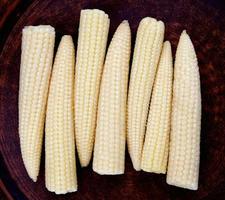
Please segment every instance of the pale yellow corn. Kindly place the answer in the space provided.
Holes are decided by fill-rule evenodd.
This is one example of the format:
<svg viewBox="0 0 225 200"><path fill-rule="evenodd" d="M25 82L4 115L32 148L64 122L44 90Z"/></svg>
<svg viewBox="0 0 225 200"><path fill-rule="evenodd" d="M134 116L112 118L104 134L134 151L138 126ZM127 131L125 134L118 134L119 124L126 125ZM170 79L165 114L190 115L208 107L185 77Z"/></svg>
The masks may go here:
<svg viewBox="0 0 225 200"><path fill-rule="evenodd" d="M79 158L81 166L84 167L88 165L90 161L92 154L94 142L94 136L96 125L97 106L98 100L101 76L103 68L107 40L109 27L109 19L107 14L100 10L95 9L93 10L88 9L81 11L79 31L78 41L77 58L76 66L75 85L75 128L76 142L78 153Z"/></svg>
<svg viewBox="0 0 225 200"><path fill-rule="evenodd" d="M170 128L170 124L172 93L173 68L172 63L172 55L170 42L166 41L163 46L159 64L154 84L151 100L147 126L144 145L143 149L142 158L141 168L145 171L149 172L162 173L166 173L167 166L168 152L169 138Z"/></svg>
<svg viewBox="0 0 225 200"><path fill-rule="evenodd" d="M141 170L141 158L143 145L149 105L153 83L159 59L163 41L164 35L164 23L161 21L157 21L153 18L147 17L140 22L137 33L135 46L132 66L131 71L131 75L129 88L128 103L128 130L127 137L128 149L133 165L136 170Z"/></svg>
<svg viewBox="0 0 225 200"><path fill-rule="evenodd" d="M19 131L21 151L24 164L30 178L36 182L39 171L44 124L48 91L50 75L51 73L53 56L55 37L55 31L53 27L46 25L41 25L39 26L28 26L23 29L22 36L22 50L20 70L19 102Z"/></svg>
<svg viewBox="0 0 225 200"><path fill-rule="evenodd" d="M74 126L74 99L74 75L75 53L73 41L71 36L65 34L62 38L58 48L54 63L49 92L46 117L45 134L45 170L46 186L48 190L56 193L57 194L63 194L70 192L77 191L77 178L76 174L75 151Z"/></svg>
<svg viewBox="0 0 225 200"><path fill-rule="evenodd" d="M201 112L201 102L200 81L198 63L193 45L185 30L182 32L177 49L175 62L174 83L173 90L172 113L171 136L170 142L169 159L167 177L167 184L173 185L194 190L198 188L199 167L200 147L200 134Z"/></svg>
<svg viewBox="0 0 225 200"><path fill-rule="evenodd" d="M107 54L102 78L101 85L98 108L97 124L95 142L94 150L93 167L94 171L100 174L123 174L125 165L125 146L126 124L126 108L127 94L128 78L130 54L131 42L131 34L129 25L127 21L123 21L119 26L116 31L109 46Z"/></svg>

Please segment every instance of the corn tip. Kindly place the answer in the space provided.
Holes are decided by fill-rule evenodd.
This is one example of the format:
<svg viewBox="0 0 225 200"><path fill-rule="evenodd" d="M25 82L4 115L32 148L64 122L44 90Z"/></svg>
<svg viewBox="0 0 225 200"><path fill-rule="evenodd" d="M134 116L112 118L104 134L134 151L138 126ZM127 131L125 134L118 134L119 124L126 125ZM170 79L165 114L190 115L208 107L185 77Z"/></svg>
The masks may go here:
<svg viewBox="0 0 225 200"><path fill-rule="evenodd" d="M29 177L31 178L33 182L36 182L37 180L37 176L33 175L32 175L28 172Z"/></svg>
<svg viewBox="0 0 225 200"><path fill-rule="evenodd" d="M182 34L187 34L187 32L185 28L182 32Z"/></svg>
<svg viewBox="0 0 225 200"><path fill-rule="evenodd" d="M121 24L124 24L129 25L129 24L128 20L123 20Z"/></svg>
<svg viewBox="0 0 225 200"><path fill-rule="evenodd" d="M163 46L166 48L167 48L171 49L171 45L170 41L165 41Z"/></svg>
<svg viewBox="0 0 225 200"><path fill-rule="evenodd" d="M124 29L122 30L126 32L126 33L131 30L130 29L130 28L128 20L123 20L120 24L117 29L120 29L118 28Z"/></svg>
<svg viewBox="0 0 225 200"><path fill-rule="evenodd" d="M65 41L63 42L73 43L73 40L71 35L63 35L61 39L61 42Z"/></svg>
<svg viewBox="0 0 225 200"><path fill-rule="evenodd" d="M150 17L145 17L141 19L140 24L143 23L157 22L158 21L154 18Z"/></svg>

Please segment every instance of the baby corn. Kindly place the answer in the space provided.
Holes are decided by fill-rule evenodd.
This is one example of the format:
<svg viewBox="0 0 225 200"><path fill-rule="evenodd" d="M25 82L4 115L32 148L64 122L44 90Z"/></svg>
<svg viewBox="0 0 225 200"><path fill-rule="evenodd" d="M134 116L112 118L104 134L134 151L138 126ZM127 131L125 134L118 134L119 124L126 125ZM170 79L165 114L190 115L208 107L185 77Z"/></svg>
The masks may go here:
<svg viewBox="0 0 225 200"><path fill-rule="evenodd" d="M172 55L170 42L166 41L163 46L157 73L154 84L149 113L144 145L143 150L141 168L145 171L149 172L162 173L166 173L168 153L169 138L170 128L170 121L172 94L173 67L172 66Z"/></svg>
<svg viewBox="0 0 225 200"><path fill-rule="evenodd" d="M128 149L133 165L136 170L141 170L141 158L143 145L149 105L150 101L152 87L158 63L163 41L164 35L164 23L161 21L157 21L153 18L147 17L140 22L137 33L132 65L128 99L128 130L127 137Z"/></svg>
<svg viewBox="0 0 225 200"><path fill-rule="evenodd" d="M125 146L126 124L126 111L127 91L128 77L129 65L131 42L131 34L129 25L127 21L123 21L119 26L116 31L109 46L107 54L102 78L101 85L98 108L97 124L95 142L94 150L93 169L96 172L100 174L123 174L125 165Z"/></svg>
<svg viewBox="0 0 225 200"><path fill-rule="evenodd" d="M182 32L177 49L175 62L174 83L173 90L172 113L171 136L170 142L169 159L167 177L167 184L173 185L194 190L197 190L198 186L199 167L200 147L200 134L201 112L201 102L200 81L198 63L193 45L185 30Z"/></svg>
<svg viewBox="0 0 225 200"><path fill-rule="evenodd" d="M80 23L78 41L77 57L76 64L75 87L75 128L76 142L78 153L79 158L81 166L84 167L88 165L90 161L92 155L94 140L94 136L96 125L97 106L99 93L99 88L105 54L107 40L109 27L109 19L107 14L100 10L95 9L93 10L88 9L81 11Z"/></svg>
<svg viewBox="0 0 225 200"><path fill-rule="evenodd" d="M22 50L20 72L19 99L19 131L21 151L24 164L30 178L36 182L39 171L44 124L48 91L50 75L51 73L53 56L55 37L55 31L53 27L46 25L41 25L39 26L28 26L23 29L22 36Z"/></svg>
<svg viewBox="0 0 225 200"><path fill-rule="evenodd" d="M74 125L74 111L73 107L74 99L73 101L74 87L74 69L75 55L73 41L71 36L66 35L62 37L54 62L49 92L46 117L45 140L45 168L46 186L48 190L56 193L57 194L63 194L70 192L77 191L77 179L76 175L75 152Z"/></svg>

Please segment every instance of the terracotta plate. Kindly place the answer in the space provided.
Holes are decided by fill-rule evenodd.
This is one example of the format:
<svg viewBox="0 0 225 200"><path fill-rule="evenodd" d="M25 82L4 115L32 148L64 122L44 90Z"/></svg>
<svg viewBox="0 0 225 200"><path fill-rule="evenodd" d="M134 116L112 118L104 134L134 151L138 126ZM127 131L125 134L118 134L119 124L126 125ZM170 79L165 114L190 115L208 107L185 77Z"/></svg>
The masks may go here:
<svg viewBox="0 0 225 200"><path fill-rule="evenodd" d="M15 185L22 195L19 199L27 198L32 200L57 199L178 199L225 199L225 12L224 7L217 7L211 4L212 1L190 0L176 0L172 1L166 0L130 0L120 1L106 0L102 1L98 0L91 1L85 0L81 1L65 0L36 0L32 4L22 16L14 27L4 45L0 60L0 93L1 97L0 102L0 148L3 162L9 173L9 177L12 184L8 184L10 188ZM182 189L167 185L165 179L165 175L159 175L148 173L134 171L128 153L126 157L126 170L124 175L118 176L101 176L93 172L90 165L88 168L81 169L78 165L78 171L79 191L75 193L58 196L46 190L44 180L44 154L42 154L41 170L37 182L33 183L26 173L21 157L18 133L18 96L19 76L21 45L21 30L26 25L50 24L56 28L57 34L57 47L60 37L64 34L71 34L76 44L78 30L80 10L84 8L97 8L102 9L109 14L111 21L109 40L116 28L123 19L128 19L132 30L132 38L133 45L138 24L141 19L146 16L151 16L164 21L166 25L166 30L165 39L170 40L172 44L174 54L180 34L184 28L189 33L195 46L199 62L201 79L202 99L202 120L201 143L201 157L199 187L198 191L191 191ZM9 191L14 191L13 188Z"/></svg>

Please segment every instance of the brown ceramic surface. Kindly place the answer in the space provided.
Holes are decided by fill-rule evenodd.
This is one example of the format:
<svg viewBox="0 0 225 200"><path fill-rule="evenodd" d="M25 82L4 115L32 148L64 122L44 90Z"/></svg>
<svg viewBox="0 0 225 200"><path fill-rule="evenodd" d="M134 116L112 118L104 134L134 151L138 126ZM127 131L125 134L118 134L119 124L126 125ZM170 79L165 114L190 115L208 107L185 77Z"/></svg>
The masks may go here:
<svg viewBox="0 0 225 200"><path fill-rule="evenodd" d="M4 43L0 58L0 150L3 163L9 174L10 183L8 188L11 192L15 190L10 185L15 185L23 197L18 197L14 194L11 194L17 199L30 199L34 200L55 199L156 199L202 199L206 200L217 199L225 199L225 8L211 4L211 1L195 0L126 0L122 1L104 0L97 0L93 1L83 0L35 0L22 15L10 33L6 42ZM102 9L109 14L111 21L109 40L116 28L123 19L128 19L132 30L132 40L133 45L139 21L146 16L151 16L164 21L166 26L166 30L165 39L171 41L174 55L180 33L186 29L192 40L195 46L199 63L201 79L202 101L201 159L200 170L199 187L198 191L191 191L182 189L167 185L165 179L165 175L159 175L142 172L137 172L133 169L128 153L126 156L126 170L124 175L118 176L101 176L93 172L90 165L88 168L81 169L78 165L78 179L79 187L78 192L70 194L57 196L46 190L44 180L44 153L42 153L42 157L40 173L37 182L33 183L26 173L22 160L19 144L18 127L18 96L19 76L21 45L21 31L25 25L49 24L55 27L57 34L56 47L60 38L64 34L71 34L76 45L77 39L80 10L86 8L97 8Z"/></svg>

